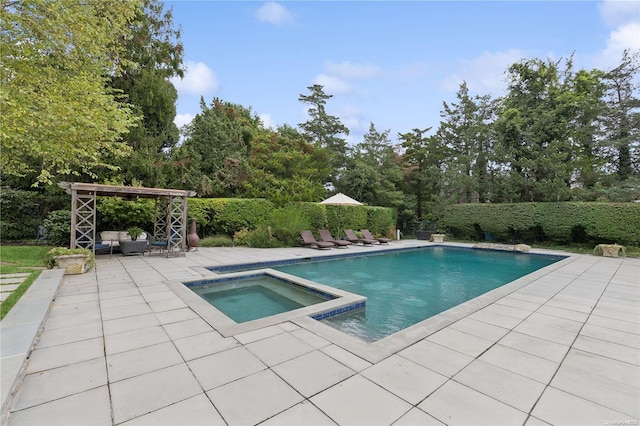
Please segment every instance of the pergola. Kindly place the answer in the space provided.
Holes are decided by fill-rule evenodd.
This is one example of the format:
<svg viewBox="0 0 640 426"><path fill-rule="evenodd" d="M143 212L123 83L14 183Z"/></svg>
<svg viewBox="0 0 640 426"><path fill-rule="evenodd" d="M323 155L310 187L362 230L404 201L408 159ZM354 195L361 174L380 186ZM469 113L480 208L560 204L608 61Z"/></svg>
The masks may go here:
<svg viewBox="0 0 640 426"><path fill-rule="evenodd" d="M153 235L156 242L165 242L168 254L177 247L182 252L186 250L187 216L187 198L197 195L194 191L154 188L118 186L88 183L60 182L59 186L72 196L71 205L71 248L89 248L95 252L96 246L96 201L98 196L114 196L126 199L150 198L155 200L155 211Z"/></svg>

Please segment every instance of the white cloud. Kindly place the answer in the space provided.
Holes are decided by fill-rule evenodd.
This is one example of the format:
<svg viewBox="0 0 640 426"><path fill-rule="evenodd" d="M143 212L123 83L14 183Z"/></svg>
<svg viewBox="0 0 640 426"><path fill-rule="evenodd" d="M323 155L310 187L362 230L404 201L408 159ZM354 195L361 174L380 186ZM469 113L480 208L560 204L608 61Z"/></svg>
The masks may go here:
<svg viewBox="0 0 640 426"><path fill-rule="evenodd" d="M357 79L374 77L380 74L381 70L378 66L371 64L356 64L346 61L339 63L335 63L331 61L327 61L325 64L325 69L328 74L337 76L346 79Z"/></svg>
<svg viewBox="0 0 640 426"><path fill-rule="evenodd" d="M172 77L170 80L175 87L179 94L188 95L204 95L218 90L218 82L215 74L204 62L199 62L187 61L185 64L186 71L183 79L176 77Z"/></svg>
<svg viewBox="0 0 640 426"><path fill-rule="evenodd" d="M594 56L594 65L599 68L604 69L613 68L620 64L622 54L625 49L629 49L632 51L640 51L640 23L629 23L618 28L610 33L606 48Z"/></svg>
<svg viewBox="0 0 640 426"><path fill-rule="evenodd" d="M322 85L325 93L333 95L340 94L347 94L353 92L353 88L350 84L339 77L325 74L321 74L316 76L313 83L316 84Z"/></svg>
<svg viewBox="0 0 640 426"><path fill-rule="evenodd" d="M259 114L259 117L265 129L270 129L275 130L276 126L270 114L264 113L263 114Z"/></svg>
<svg viewBox="0 0 640 426"><path fill-rule="evenodd" d="M375 77L383 74L378 66L371 64L356 64L346 61L338 63L331 61L326 61L324 65L325 72L316 76L312 83L322 85L325 92L332 95L349 94L356 92L355 87L348 81Z"/></svg>
<svg viewBox="0 0 640 426"><path fill-rule="evenodd" d="M605 22L612 27L617 27L635 21L640 21L640 3L634 0L620 1L605 0L599 4L599 11Z"/></svg>
<svg viewBox="0 0 640 426"><path fill-rule="evenodd" d="M274 2L267 2L261 7L257 10L256 14L256 18L261 22L267 22L272 24L278 27L281 27L293 21L293 16L285 7L278 3Z"/></svg>
<svg viewBox="0 0 640 426"><path fill-rule="evenodd" d="M189 124L193 119L194 117L195 116L189 113L185 113L187 114L176 114L176 117L174 118L174 122L179 129L180 129L185 125Z"/></svg>
<svg viewBox="0 0 640 426"><path fill-rule="evenodd" d="M440 82L440 86L446 90L457 91L461 82L466 81L470 91L482 94L497 94L505 90L507 85L505 81L505 72L511 64L518 62L526 57L524 53L517 49L510 49L506 51L490 52L483 52L481 56L470 60L464 59L459 61L459 66L457 71L450 75Z"/></svg>

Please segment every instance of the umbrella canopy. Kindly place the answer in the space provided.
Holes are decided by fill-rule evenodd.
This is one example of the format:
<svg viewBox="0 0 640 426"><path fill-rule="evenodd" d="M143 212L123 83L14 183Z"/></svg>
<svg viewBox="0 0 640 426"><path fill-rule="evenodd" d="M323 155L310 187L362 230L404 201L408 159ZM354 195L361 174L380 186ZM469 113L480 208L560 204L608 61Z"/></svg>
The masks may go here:
<svg viewBox="0 0 640 426"><path fill-rule="evenodd" d="M363 205L360 202L349 197L342 193L338 193L320 202L320 204L334 205L338 206L343 205L352 206Z"/></svg>

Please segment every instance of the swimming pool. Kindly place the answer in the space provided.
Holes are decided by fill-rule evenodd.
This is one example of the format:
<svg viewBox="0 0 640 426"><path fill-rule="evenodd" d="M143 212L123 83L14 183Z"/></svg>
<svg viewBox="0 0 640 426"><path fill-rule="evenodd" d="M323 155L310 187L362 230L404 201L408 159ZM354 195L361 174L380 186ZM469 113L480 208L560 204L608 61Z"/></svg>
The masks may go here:
<svg viewBox="0 0 640 426"><path fill-rule="evenodd" d="M342 259L302 262L280 266L270 266L275 270L367 297L366 309L328 318L321 321L368 342L376 341L510 282L564 258L560 256L539 255L435 246L420 249L393 251L367 256L354 256Z"/></svg>

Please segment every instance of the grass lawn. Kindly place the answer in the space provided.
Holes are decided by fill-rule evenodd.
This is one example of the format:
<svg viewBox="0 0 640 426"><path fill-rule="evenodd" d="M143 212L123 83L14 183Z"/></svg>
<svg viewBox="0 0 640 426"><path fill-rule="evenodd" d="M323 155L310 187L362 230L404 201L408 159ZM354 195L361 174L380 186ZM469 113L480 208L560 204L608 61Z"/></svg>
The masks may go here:
<svg viewBox="0 0 640 426"><path fill-rule="evenodd" d="M49 251L52 247L44 246L0 246L0 274L31 273L23 282L5 301L0 304L0 320L4 318L10 310L17 302L39 275L44 266L42 258L45 253Z"/></svg>

